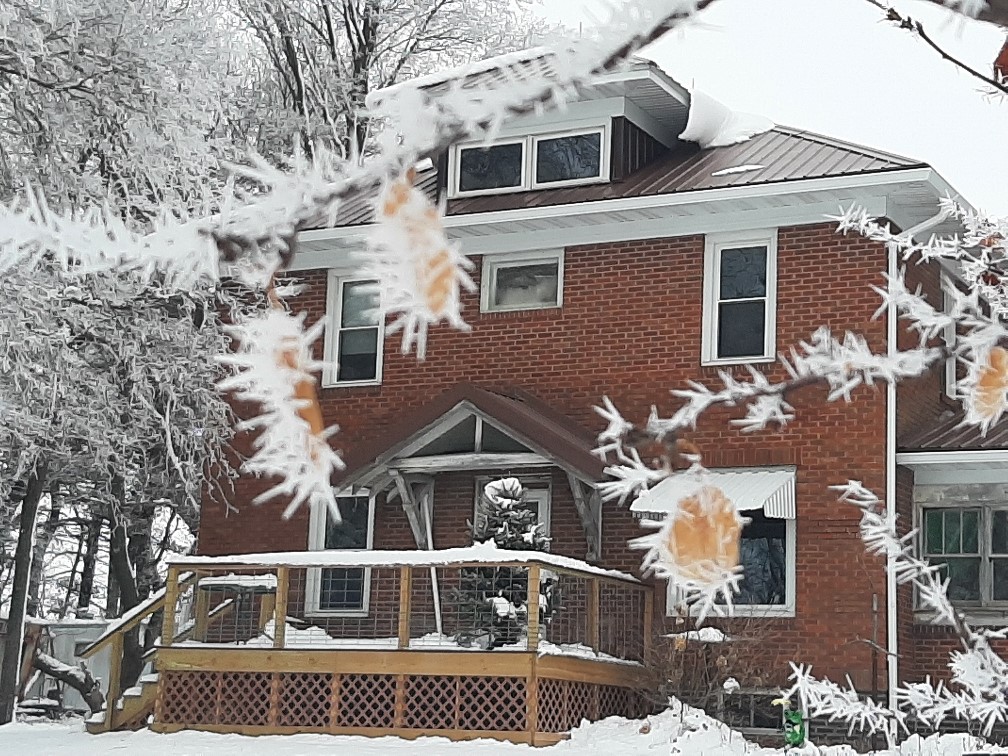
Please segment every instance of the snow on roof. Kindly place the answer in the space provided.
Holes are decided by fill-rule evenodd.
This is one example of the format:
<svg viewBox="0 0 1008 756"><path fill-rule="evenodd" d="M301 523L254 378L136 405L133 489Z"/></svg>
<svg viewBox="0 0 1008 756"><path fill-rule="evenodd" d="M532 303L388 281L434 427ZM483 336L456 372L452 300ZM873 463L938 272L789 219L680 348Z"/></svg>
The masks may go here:
<svg viewBox="0 0 1008 756"><path fill-rule="evenodd" d="M743 142L758 134L764 133L774 128L775 124L763 116L747 113L735 112L714 98L697 89L691 92L691 101L686 128L680 135L680 140L694 142L702 148L726 146Z"/></svg>
<svg viewBox="0 0 1008 756"><path fill-rule="evenodd" d="M173 565L197 568L237 565L252 567L286 566L291 567L352 567L357 566L386 567L447 565L468 563L535 562L554 567L639 583L637 578L625 572L604 569L577 559L544 552L498 549L491 541L466 547L426 551L416 550L337 550L243 554L209 557L182 556L170 561Z"/></svg>
<svg viewBox="0 0 1008 756"><path fill-rule="evenodd" d="M732 109L764 114L777 122L918 159L932 166L974 205L994 214L1008 214L1008 193L1004 188L1008 157L1003 141L1008 125L1008 98L988 97L982 84L944 60L913 35L883 20L885 14L869 4L837 0L775 0L772 11L750 0L719 0L700 14L695 21L645 49L644 53L678 81L691 82ZM939 5L921 0L899 0L899 7L922 24L941 47L978 70L989 72L1006 35L994 25L955 16Z"/></svg>

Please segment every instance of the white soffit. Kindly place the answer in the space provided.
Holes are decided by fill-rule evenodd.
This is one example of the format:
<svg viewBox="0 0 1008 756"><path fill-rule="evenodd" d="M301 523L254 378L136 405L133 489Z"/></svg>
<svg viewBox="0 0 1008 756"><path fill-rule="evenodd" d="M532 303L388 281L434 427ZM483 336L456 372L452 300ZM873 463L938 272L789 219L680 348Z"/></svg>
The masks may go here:
<svg viewBox="0 0 1008 756"><path fill-rule="evenodd" d="M683 472L672 475L638 497L631 506L631 512L654 514L666 514L674 509L682 499L694 495L703 485L716 486L742 511L762 510L767 517L782 519L796 519L795 490L795 467L749 468L714 469L701 474Z"/></svg>

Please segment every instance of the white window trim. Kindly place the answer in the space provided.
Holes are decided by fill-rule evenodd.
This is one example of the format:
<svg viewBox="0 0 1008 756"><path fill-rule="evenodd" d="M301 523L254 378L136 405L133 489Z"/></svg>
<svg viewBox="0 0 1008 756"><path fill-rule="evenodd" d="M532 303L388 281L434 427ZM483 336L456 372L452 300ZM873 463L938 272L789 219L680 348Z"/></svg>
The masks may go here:
<svg viewBox="0 0 1008 756"><path fill-rule="evenodd" d="M484 255L481 267L481 296L480 309L481 313L510 312L555 309L563 307L564 270L564 249L529 252ZM557 300L555 304L538 305L492 306L496 284L495 271L502 267L515 267L554 262L558 263Z"/></svg>
<svg viewBox="0 0 1008 756"><path fill-rule="evenodd" d="M543 526L543 534L549 539L551 531L552 499L552 483L550 479L546 478L525 476L517 478L521 483L527 499L534 501L539 504L539 524ZM491 482L508 476L481 476L476 479L473 522L476 522L481 513L482 496L485 486Z"/></svg>
<svg viewBox="0 0 1008 756"><path fill-rule="evenodd" d="M773 605L741 604L733 604L731 616L738 617L767 618L794 618L796 613L796 580L797 552L796 519L785 519L785 545L787 558L785 576L786 582L785 603ZM671 617L680 616L684 597L677 587L669 581L667 585L666 604L666 615ZM699 607L689 606L689 616L699 615ZM740 513L745 517L745 511Z"/></svg>
<svg viewBox="0 0 1008 756"><path fill-rule="evenodd" d="M337 361L339 356L338 345L341 330L340 325L342 292L344 284L375 280L366 277L350 274L339 270L329 269L327 279L326 310L326 326L323 347L323 358L325 365L322 372L322 388L338 388L360 386L374 386L382 383L385 324L384 313L378 317L378 335L375 379L351 381L337 381L338 369Z"/></svg>
<svg viewBox="0 0 1008 756"><path fill-rule="evenodd" d="M515 137L505 137L489 143L480 140L454 144L449 152L448 198L458 198L573 186L608 182L611 156L611 125L608 121L575 128L540 131ZM540 183L535 180L535 154L540 141L561 137L586 134L601 133L600 172L596 177L553 182ZM523 144L521 184L513 186L465 191L459 190L461 150L466 149L501 146L510 144Z"/></svg>
<svg viewBox="0 0 1008 756"><path fill-rule="evenodd" d="M591 128L572 129L567 131L537 134L530 137L532 146L529 164L529 174L531 178L531 188L535 190L542 189L558 188L602 182L608 180L611 145L607 148L609 129L605 126ZM600 165L599 172L596 176L549 182L538 182L536 174L536 169L539 144L542 141L566 137L596 134L600 134Z"/></svg>
<svg viewBox="0 0 1008 756"><path fill-rule="evenodd" d="M992 514L996 511L1008 511L1008 504L993 504L962 502L945 504L916 504L913 511L914 525L917 534L916 543L917 552L924 561L937 560L939 556L929 557L926 551L926 529L923 514L930 509L960 509L965 510L980 509L979 537L980 576L981 602L955 602L954 606L963 612L969 621L983 625L1008 625L1008 600L983 599L988 588L993 591L993 571L992 558L1006 558L1001 554L995 555L991 554L992 522ZM919 592L915 589L914 596L915 618L929 621L935 617L933 611L923 606L920 600Z"/></svg>
<svg viewBox="0 0 1008 756"><path fill-rule="evenodd" d="M710 234L705 237L701 360L702 365L750 364L772 362L776 359L777 259L777 229L765 229L734 233ZM734 248L744 246L765 246L767 250L767 271L764 349L760 356L718 358L717 352L719 288L718 284L720 252L725 248Z"/></svg>
<svg viewBox="0 0 1008 756"><path fill-rule="evenodd" d="M306 579L305 612L306 616L321 617L366 617L369 613L372 578L372 567L364 567L364 588L362 609L319 609L322 568L308 568ZM312 502L309 523L308 547L310 551L324 551L325 530L328 511L327 506L320 502ZM375 497L366 489L338 492L336 497L369 497L367 547L361 551L373 550L375 509Z"/></svg>

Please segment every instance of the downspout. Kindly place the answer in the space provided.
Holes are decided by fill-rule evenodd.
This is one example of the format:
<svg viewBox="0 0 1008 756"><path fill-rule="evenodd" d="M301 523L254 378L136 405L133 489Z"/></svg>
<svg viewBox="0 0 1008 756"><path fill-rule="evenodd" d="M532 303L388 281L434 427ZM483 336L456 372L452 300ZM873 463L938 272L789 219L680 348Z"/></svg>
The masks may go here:
<svg viewBox="0 0 1008 756"><path fill-rule="evenodd" d="M898 657L897 589L895 565L895 556L890 554L887 558L886 569L886 631L888 707L895 712L897 705L897 689L899 668ZM896 460L897 392L895 383L889 382L886 391L886 507L887 521L894 524L896 519ZM918 234L928 230L946 220L952 214L948 209L943 211L900 234L911 241ZM887 356L893 357L897 351L898 315L892 308L887 308ZM898 274L898 249L895 243L887 243L887 268L889 293L892 294L892 282Z"/></svg>

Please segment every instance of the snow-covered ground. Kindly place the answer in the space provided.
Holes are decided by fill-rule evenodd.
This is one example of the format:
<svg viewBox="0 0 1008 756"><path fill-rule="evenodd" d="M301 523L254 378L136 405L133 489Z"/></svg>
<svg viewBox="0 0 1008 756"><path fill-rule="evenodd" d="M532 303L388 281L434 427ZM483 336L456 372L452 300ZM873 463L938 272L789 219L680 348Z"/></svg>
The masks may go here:
<svg viewBox="0 0 1008 756"><path fill-rule="evenodd" d="M614 756L646 755L655 756L774 756L785 753L783 749L758 747L696 709L687 707L682 717L679 706L641 722L613 718L577 729L569 740L545 750L488 740L453 742L440 738L423 738L412 741L392 737L372 738L312 734L256 737L188 731L163 736L147 730L91 736L84 732L80 720L58 723L18 723L0 727L0 754L18 754L93 756L112 754L155 756L311 756L350 754L354 756L411 756L419 751L432 756L515 756L519 754L549 756L583 755ZM978 750L978 743L968 735L908 739L898 750L877 752L877 756L958 756ZM814 748L788 750L789 755L816 754L823 756L851 756L856 752L845 746ZM984 753L1008 753L1008 749L988 748Z"/></svg>

